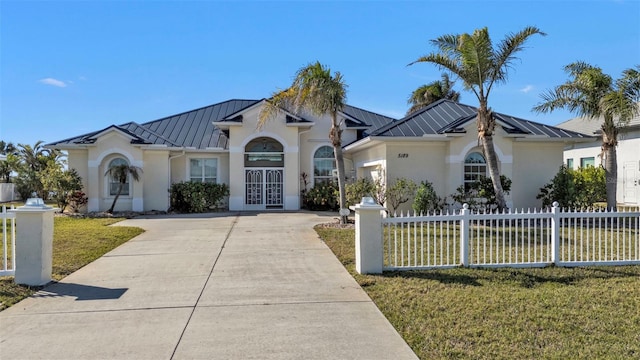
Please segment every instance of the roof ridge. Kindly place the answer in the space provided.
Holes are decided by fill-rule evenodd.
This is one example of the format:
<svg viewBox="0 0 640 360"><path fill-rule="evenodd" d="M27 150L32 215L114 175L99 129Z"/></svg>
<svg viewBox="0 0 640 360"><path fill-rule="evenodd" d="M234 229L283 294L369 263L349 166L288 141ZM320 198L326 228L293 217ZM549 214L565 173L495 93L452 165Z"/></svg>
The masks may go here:
<svg viewBox="0 0 640 360"><path fill-rule="evenodd" d="M181 146L174 142L160 134L148 128L148 127L133 121L130 122L126 123L127 124L133 124L144 129L152 134L165 141L177 147ZM123 126L126 124L123 124L119 126Z"/></svg>
<svg viewBox="0 0 640 360"><path fill-rule="evenodd" d="M145 126L154 122L161 121L170 118L183 115L189 113L198 111L209 107L216 106L235 101L248 101L253 102L250 106L261 100L249 99L230 99L224 101L199 107L197 108L185 111L171 115L163 117L143 123L141 124Z"/></svg>

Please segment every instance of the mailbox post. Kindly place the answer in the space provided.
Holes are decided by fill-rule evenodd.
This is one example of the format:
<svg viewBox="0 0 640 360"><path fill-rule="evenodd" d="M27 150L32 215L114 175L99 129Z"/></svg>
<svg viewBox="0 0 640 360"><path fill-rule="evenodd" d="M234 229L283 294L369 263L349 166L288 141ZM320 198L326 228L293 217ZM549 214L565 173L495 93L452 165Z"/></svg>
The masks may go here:
<svg viewBox="0 0 640 360"><path fill-rule="evenodd" d="M52 268L53 218L54 211L57 209L45 205L41 198L29 198L24 206L11 210L16 213L16 247L14 256L16 256L15 283L33 286L44 285L51 282Z"/></svg>

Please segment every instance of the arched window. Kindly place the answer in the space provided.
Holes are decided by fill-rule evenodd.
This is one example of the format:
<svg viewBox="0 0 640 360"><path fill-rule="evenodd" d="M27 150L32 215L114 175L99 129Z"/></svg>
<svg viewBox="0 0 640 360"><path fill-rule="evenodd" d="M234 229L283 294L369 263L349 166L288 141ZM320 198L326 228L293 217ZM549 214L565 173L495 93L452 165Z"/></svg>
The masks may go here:
<svg viewBox="0 0 640 360"><path fill-rule="evenodd" d="M337 180L335 175L334 177L334 171L336 168L336 166L333 148L330 146L322 146L315 152L314 157L314 185L328 182Z"/></svg>
<svg viewBox="0 0 640 360"><path fill-rule="evenodd" d="M117 178L113 176L109 176L109 196L115 196L118 192L118 188L120 184ZM125 165L129 165L125 159L121 158L115 158L109 162L108 169L114 166ZM127 182L123 186L122 191L120 195L123 196L127 196L130 194L129 183L129 177L127 177Z"/></svg>
<svg viewBox="0 0 640 360"><path fill-rule="evenodd" d="M245 167L284 167L284 149L283 145L273 138L265 137L259 137L249 142L245 147Z"/></svg>
<svg viewBox="0 0 640 360"><path fill-rule="evenodd" d="M486 161L483 155L477 152L473 152L468 155L465 159L464 168L464 184L465 190L469 190L471 184L478 180L482 177L486 177Z"/></svg>

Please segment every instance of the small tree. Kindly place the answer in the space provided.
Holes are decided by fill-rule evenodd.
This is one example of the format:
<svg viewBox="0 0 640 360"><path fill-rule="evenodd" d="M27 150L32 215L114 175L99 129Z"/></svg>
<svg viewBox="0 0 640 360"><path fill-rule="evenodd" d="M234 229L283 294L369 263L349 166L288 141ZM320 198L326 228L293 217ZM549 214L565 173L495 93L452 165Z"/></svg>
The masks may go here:
<svg viewBox="0 0 640 360"><path fill-rule="evenodd" d="M391 186L387 188L386 195L387 204L390 208L390 212L394 212L401 204L405 203L411 199L415 195L417 186L413 180L404 178L398 178Z"/></svg>
<svg viewBox="0 0 640 360"><path fill-rule="evenodd" d="M118 183L118 189L116 195L110 209L106 212L113 213L116 203L124 187L127 182L129 175L136 181L138 181L140 177L139 173L141 173L142 169L138 167L130 165L125 164L121 164L112 166L106 171L105 176L110 176L114 178Z"/></svg>
<svg viewBox="0 0 640 360"><path fill-rule="evenodd" d="M446 198L440 198L436 193L431 182L427 181L422 181L418 187L414 201L412 205L413 210L417 213L427 213L439 210L443 210L446 205Z"/></svg>
<svg viewBox="0 0 640 360"><path fill-rule="evenodd" d="M73 193L82 190L82 179L75 169L63 170L59 167L49 167L43 171L44 176L42 178L44 189L48 192L52 193L57 205L60 209L60 212L64 212L66 207L69 205L70 197Z"/></svg>

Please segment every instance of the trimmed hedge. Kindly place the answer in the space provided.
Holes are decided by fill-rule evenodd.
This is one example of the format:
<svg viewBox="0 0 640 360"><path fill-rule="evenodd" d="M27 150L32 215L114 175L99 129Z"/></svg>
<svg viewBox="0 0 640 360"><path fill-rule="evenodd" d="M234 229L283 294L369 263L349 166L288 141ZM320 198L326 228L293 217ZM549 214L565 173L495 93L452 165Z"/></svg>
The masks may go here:
<svg viewBox="0 0 640 360"><path fill-rule="evenodd" d="M229 196L229 188L227 184L206 183L198 182L182 182L172 184L170 190L170 198L171 206L169 210L184 213L198 213L207 212L220 209L223 206L227 196Z"/></svg>

